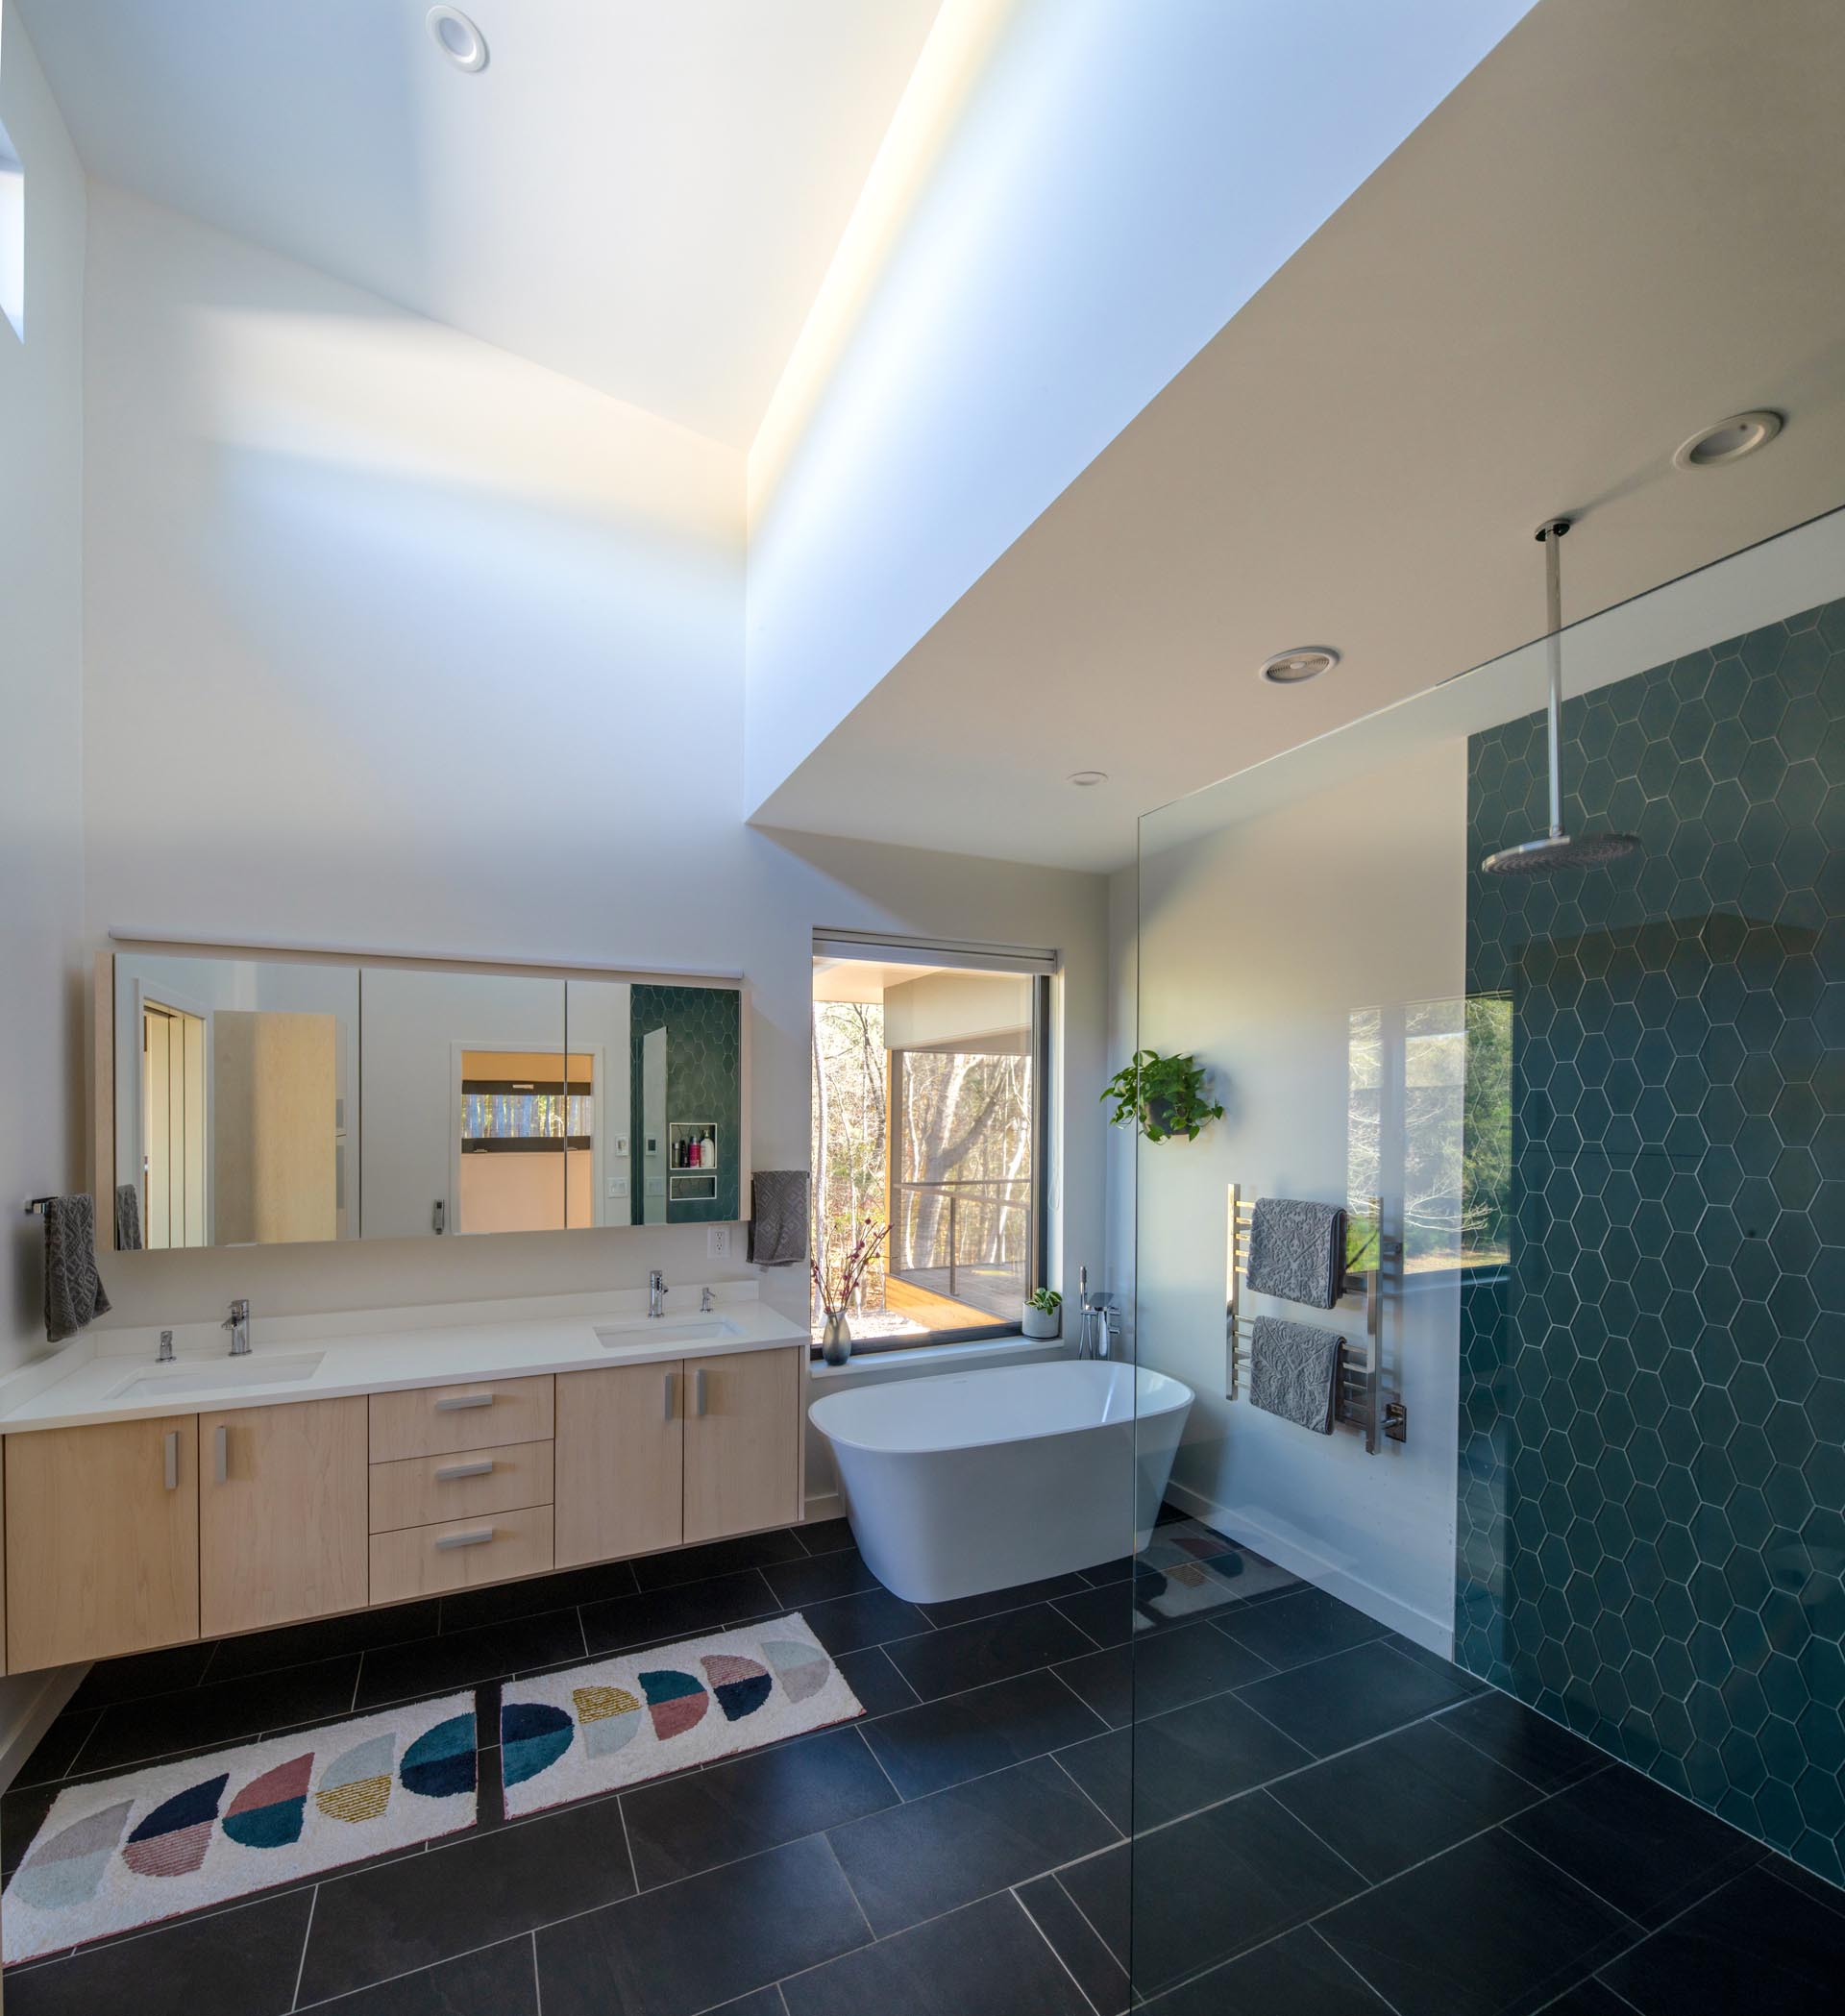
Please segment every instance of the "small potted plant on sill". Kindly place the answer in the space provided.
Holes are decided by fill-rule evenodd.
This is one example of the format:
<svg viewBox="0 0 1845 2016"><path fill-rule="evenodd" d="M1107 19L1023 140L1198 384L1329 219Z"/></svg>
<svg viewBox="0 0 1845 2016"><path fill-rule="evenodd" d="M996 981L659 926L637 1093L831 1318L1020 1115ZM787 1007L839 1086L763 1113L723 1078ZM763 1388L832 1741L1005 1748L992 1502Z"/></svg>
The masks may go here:
<svg viewBox="0 0 1845 2016"><path fill-rule="evenodd" d="M1061 1293L1049 1288L1040 1288L1026 1300L1022 1311L1021 1325L1022 1335L1029 1339L1046 1340L1057 1338L1060 1328Z"/></svg>
<svg viewBox="0 0 1845 2016"><path fill-rule="evenodd" d="M1147 1048L1138 1051L1102 1090L1101 1102L1115 1101L1110 1124L1138 1126L1149 1143L1158 1143L1180 1134L1193 1142L1209 1120L1223 1118L1223 1104L1210 1101L1205 1071L1193 1054L1166 1056Z"/></svg>
<svg viewBox="0 0 1845 2016"><path fill-rule="evenodd" d="M853 1232L852 1243L835 1263L831 1248L810 1262L811 1277L823 1310L822 1355L827 1364L842 1365L851 1358L852 1339L846 1312L881 1251L891 1228L888 1221L880 1226L869 1211L855 1225L845 1219L840 1223Z"/></svg>

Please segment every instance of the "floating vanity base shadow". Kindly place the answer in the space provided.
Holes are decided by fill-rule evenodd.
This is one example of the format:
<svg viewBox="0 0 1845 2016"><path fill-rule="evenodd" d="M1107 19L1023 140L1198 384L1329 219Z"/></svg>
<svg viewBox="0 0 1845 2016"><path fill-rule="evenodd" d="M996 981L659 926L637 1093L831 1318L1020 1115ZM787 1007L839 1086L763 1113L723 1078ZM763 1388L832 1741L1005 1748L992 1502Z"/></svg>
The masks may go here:
<svg viewBox="0 0 1845 2016"><path fill-rule="evenodd" d="M465 1693L72 1786L60 1795L4 1894L4 1956L7 1964L69 1948L466 1829L477 1821L477 1731L473 1694Z"/></svg>
<svg viewBox="0 0 1845 2016"><path fill-rule="evenodd" d="M799 1612L759 1625L505 1684L500 1716L505 1812L514 1818L858 1718L865 1709Z"/></svg>

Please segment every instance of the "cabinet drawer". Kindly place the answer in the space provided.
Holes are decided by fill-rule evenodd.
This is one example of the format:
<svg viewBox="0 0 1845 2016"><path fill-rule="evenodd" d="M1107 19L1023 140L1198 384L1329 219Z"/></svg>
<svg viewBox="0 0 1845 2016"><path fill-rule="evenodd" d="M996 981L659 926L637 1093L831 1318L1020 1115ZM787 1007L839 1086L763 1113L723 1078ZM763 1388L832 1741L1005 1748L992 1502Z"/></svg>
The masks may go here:
<svg viewBox="0 0 1845 2016"><path fill-rule="evenodd" d="M545 1439L372 1464L370 1472L370 1531L375 1534L548 1504L553 1500L553 1443Z"/></svg>
<svg viewBox="0 0 1845 2016"><path fill-rule="evenodd" d="M549 1375L533 1378L485 1380L430 1389L372 1394L370 1401L370 1458L376 1463L414 1457L440 1455L552 1438L554 1431L554 1379Z"/></svg>
<svg viewBox="0 0 1845 2016"><path fill-rule="evenodd" d="M553 1512L548 1505L373 1535L370 1541L371 1602L375 1606L549 1571L553 1563Z"/></svg>

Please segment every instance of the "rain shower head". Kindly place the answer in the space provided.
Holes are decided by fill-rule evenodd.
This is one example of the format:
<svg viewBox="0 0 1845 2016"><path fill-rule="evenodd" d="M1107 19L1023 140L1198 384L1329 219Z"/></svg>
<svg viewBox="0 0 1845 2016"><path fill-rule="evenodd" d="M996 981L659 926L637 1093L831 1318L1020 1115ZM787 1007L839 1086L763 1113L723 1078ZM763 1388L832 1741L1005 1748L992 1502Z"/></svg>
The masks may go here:
<svg viewBox="0 0 1845 2016"><path fill-rule="evenodd" d="M1549 667L1548 729L1549 832L1545 836L1497 850L1483 859L1482 872L1496 875L1544 875L1568 871L1602 868L1636 851L1640 845L1636 835L1598 832L1571 838L1562 825L1561 740L1562 674L1562 608L1560 546L1572 522L1561 517L1541 525L1535 536L1545 548L1547 612L1546 643Z"/></svg>

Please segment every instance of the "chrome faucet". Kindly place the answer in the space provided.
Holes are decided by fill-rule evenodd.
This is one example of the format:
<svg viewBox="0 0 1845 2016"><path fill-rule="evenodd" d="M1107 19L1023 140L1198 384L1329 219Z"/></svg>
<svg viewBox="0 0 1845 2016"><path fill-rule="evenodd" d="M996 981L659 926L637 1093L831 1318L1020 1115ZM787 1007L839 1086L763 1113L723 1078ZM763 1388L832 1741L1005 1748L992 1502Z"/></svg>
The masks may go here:
<svg viewBox="0 0 1845 2016"><path fill-rule="evenodd" d="M701 1314L709 1314L714 1312L716 1305L712 1289L708 1285L701 1288Z"/></svg>
<svg viewBox="0 0 1845 2016"><path fill-rule="evenodd" d="M1090 1291L1086 1265L1079 1271L1079 1302L1081 1316L1077 1356L1082 1359L1107 1358L1112 1355L1116 1327L1113 1295L1105 1291Z"/></svg>
<svg viewBox="0 0 1845 2016"><path fill-rule="evenodd" d="M230 1305L230 1314L220 1327L232 1332L231 1356L248 1356L251 1348L249 1335L250 1304L246 1298L235 1298Z"/></svg>
<svg viewBox="0 0 1845 2016"><path fill-rule="evenodd" d="M664 1317L664 1300L669 1291L664 1280L663 1272L658 1268L649 1271L649 1316L654 1318Z"/></svg>
<svg viewBox="0 0 1845 2016"><path fill-rule="evenodd" d="M160 1334L160 1339L156 1364L167 1364L175 1362L172 1329L162 1329Z"/></svg>

